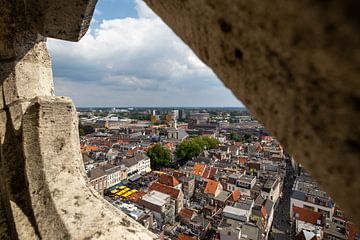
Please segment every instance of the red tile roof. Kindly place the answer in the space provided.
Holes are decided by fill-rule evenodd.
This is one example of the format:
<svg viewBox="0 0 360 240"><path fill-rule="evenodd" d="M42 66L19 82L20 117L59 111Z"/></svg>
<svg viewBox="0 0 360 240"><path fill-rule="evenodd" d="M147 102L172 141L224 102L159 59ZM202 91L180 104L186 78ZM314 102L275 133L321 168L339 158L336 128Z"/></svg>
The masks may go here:
<svg viewBox="0 0 360 240"><path fill-rule="evenodd" d="M179 195L180 191L181 190L171 187L167 186L157 182L154 182L149 188L150 190L154 190L160 192L170 195L173 199L177 199Z"/></svg>
<svg viewBox="0 0 360 240"><path fill-rule="evenodd" d="M215 167L211 167L210 172L208 178L211 179L215 177L213 176L217 173L218 169Z"/></svg>
<svg viewBox="0 0 360 240"><path fill-rule="evenodd" d="M212 179L217 172L218 169L215 167L206 167L204 173L202 175L203 178Z"/></svg>
<svg viewBox="0 0 360 240"><path fill-rule="evenodd" d="M100 147L93 145L88 145L90 146L85 146L82 150L82 152L87 152L95 150L96 150Z"/></svg>
<svg viewBox="0 0 360 240"><path fill-rule="evenodd" d="M356 235L359 234L359 231L356 230L355 225L351 222L348 221L346 224L346 227L348 240L355 240Z"/></svg>
<svg viewBox="0 0 360 240"><path fill-rule="evenodd" d="M234 190L231 194L231 195L229 199L229 201L234 202L235 202L240 198L241 194L240 189L238 189Z"/></svg>
<svg viewBox="0 0 360 240"><path fill-rule="evenodd" d="M216 191L219 185L219 182L218 182L214 180L208 180L208 181L205 188L204 193L211 194L215 194Z"/></svg>
<svg viewBox="0 0 360 240"><path fill-rule="evenodd" d="M261 214L262 214L263 218L266 218L267 212L265 207L263 205L260 210Z"/></svg>
<svg viewBox="0 0 360 240"><path fill-rule="evenodd" d="M203 174L202 173L202 178L208 178L208 176L210 172L210 171L209 167L206 167L206 168Z"/></svg>
<svg viewBox="0 0 360 240"><path fill-rule="evenodd" d="M135 203L137 203L142 196L146 195L146 193L141 191L134 193L130 195L127 199Z"/></svg>
<svg viewBox="0 0 360 240"><path fill-rule="evenodd" d="M196 164L193 168L193 174L200 175L202 175L203 174L206 167L206 165L202 164Z"/></svg>
<svg viewBox="0 0 360 240"><path fill-rule="evenodd" d="M162 184L172 187L174 187L180 184L178 180L173 176L171 176L166 174L162 174L160 177L159 183L160 182Z"/></svg>
<svg viewBox="0 0 360 240"><path fill-rule="evenodd" d="M176 179L180 179L181 177L186 176L186 174L176 171L175 172L174 170L173 175Z"/></svg>
<svg viewBox="0 0 360 240"><path fill-rule="evenodd" d="M296 219L312 224L317 224L317 220L323 221L322 220L323 214L318 212L313 211L309 209L302 208L294 206L293 207L294 215Z"/></svg>
<svg viewBox="0 0 360 240"><path fill-rule="evenodd" d="M198 238L194 236L189 236L182 233L181 232L178 236L178 240L197 240Z"/></svg>
<svg viewBox="0 0 360 240"><path fill-rule="evenodd" d="M186 208L182 208L180 212L179 213L180 216L186 219L191 220L194 216L196 213L196 211L192 209Z"/></svg>
<svg viewBox="0 0 360 240"><path fill-rule="evenodd" d="M239 163L243 163L243 164L248 162L248 158L246 157L239 157Z"/></svg>

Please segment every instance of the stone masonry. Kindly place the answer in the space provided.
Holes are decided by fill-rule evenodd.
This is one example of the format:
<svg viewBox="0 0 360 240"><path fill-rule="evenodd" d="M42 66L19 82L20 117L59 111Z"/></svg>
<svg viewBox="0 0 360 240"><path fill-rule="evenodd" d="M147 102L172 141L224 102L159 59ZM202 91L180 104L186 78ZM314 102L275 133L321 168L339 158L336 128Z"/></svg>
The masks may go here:
<svg viewBox="0 0 360 240"><path fill-rule="evenodd" d="M76 110L71 100L65 97L55 97L52 76L51 61L46 46L46 37L50 36L62 39L75 41L79 40L86 31L92 16L96 1L64 1L36 1L4 0L0 4L0 113L0 239L152 239L156 237L135 221L110 205L87 184L80 153L77 117Z"/></svg>
<svg viewBox="0 0 360 240"><path fill-rule="evenodd" d="M360 39L359 22L359 1L294 1L276 0L272 1L224 0L145 0L154 11L178 34L270 131L289 149L291 154L312 173L353 221L360 227L360 163L360 129L358 125L360 117L360 62L359 43ZM87 31L97 0L1 0L0 5L0 216L0 239L151 239L156 237L131 219L105 202L87 184L82 170L75 108L69 98L54 96L50 58L46 48L46 36L77 42Z"/></svg>
<svg viewBox="0 0 360 240"><path fill-rule="evenodd" d="M144 0L205 63L212 69L223 82L246 106L251 112L290 152L296 160L305 166L350 218L360 227L360 129L359 125L360 113L360 18L358 13L360 2L356 0L342 1L322 1L318 0L292 1L281 0L267 1L231 0L174 0L170 1Z"/></svg>

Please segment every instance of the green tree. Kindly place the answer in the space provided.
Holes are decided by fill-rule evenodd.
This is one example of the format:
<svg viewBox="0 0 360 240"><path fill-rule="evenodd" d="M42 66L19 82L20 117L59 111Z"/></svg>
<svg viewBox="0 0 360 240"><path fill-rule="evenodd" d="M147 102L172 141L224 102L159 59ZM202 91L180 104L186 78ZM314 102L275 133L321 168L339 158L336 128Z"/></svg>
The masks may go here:
<svg viewBox="0 0 360 240"><path fill-rule="evenodd" d="M84 136L85 135L85 131L81 128L79 128L79 134L80 136Z"/></svg>
<svg viewBox="0 0 360 240"><path fill-rule="evenodd" d="M205 144L206 149L212 149L216 148L219 144L220 143L218 139L212 137L208 137L204 136L206 137L199 137Z"/></svg>
<svg viewBox="0 0 360 240"><path fill-rule="evenodd" d="M240 138L237 133L233 131L232 133L231 131L229 138L231 139L229 140L239 141L240 139Z"/></svg>
<svg viewBox="0 0 360 240"><path fill-rule="evenodd" d="M251 135L246 133L247 134L244 134L243 138L243 142L251 143L252 139L252 136Z"/></svg>
<svg viewBox="0 0 360 240"><path fill-rule="evenodd" d="M151 168L154 169L159 169L163 167L167 167L167 166L171 165L171 154L170 150L164 147L160 144L159 143L157 144L148 150L147 154L151 160Z"/></svg>
<svg viewBox="0 0 360 240"><path fill-rule="evenodd" d="M177 147L176 153L179 158L183 160L189 160L195 157L199 156L200 153L206 149L212 149L218 146L219 142L217 139L209 137L196 137L185 140Z"/></svg>

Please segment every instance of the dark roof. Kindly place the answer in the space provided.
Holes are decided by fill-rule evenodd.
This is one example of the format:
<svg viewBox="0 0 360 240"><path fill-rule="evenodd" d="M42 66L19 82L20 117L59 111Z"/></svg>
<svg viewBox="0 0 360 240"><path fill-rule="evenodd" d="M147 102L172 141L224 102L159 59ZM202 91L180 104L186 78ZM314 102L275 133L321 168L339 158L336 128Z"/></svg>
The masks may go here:
<svg viewBox="0 0 360 240"><path fill-rule="evenodd" d="M270 213L274 205L274 202L270 201L272 200L266 199L264 206L268 215L270 215Z"/></svg>
<svg viewBox="0 0 360 240"><path fill-rule="evenodd" d="M131 157L133 158L128 158L122 159L121 158L120 163L125 165L127 167L131 167L137 164L138 164L138 162L135 157Z"/></svg>
<svg viewBox="0 0 360 240"><path fill-rule="evenodd" d="M91 181L92 180L102 177L107 175L106 174L103 170L99 168L97 168L90 170L87 174L87 175Z"/></svg>

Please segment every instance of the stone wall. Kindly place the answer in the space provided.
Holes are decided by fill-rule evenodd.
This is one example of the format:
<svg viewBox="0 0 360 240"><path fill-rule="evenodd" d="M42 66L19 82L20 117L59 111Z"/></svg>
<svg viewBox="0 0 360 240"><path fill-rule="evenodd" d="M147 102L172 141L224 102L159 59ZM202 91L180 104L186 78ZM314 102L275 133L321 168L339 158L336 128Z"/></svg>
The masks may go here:
<svg viewBox="0 0 360 240"><path fill-rule="evenodd" d="M360 105L359 26L358 1L295 1L290 3L284 0L265 1L231 0L171 0L145 0L149 5L196 53L252 112L319 181L323 187L359 226L360 222L360 163L360 129L358 125ZM82 37L89 26L96 0L52 0L2 0L0 4L0 211L0 239L150 239L156 237L130 218L110 206L88 186L84 178L79 147L76 111L71 99L54 96L51 65L45 42L47 36L76 42Z"/></svg>
<svg viewBox="0 0 360 240"><path fill-rule="evenodd" d="M352 220L360 227L360 129L359 124L360 114L360 16L357 11L360 7L360 2L355 0L343 1L315 1L311 0L299 1L276 0L272 1L235 0L174 0L170 1L144 0L204 62L212 69L223 82L250 110L257 119L280 140L295 158L299 162L305 166Z"/></svg>
<svg viewBox="0 0 360 240"><path fill-rule="evenodd" d="M96 1L40 1L4 0L0 4L0 135L0 239L154 239L156 236L146 230L138 223L109 204L93 190L86 181L80 150L76 110L70 98L54 96L51 62L46 46L46 36L76 41L86 32Z"/></svg>

